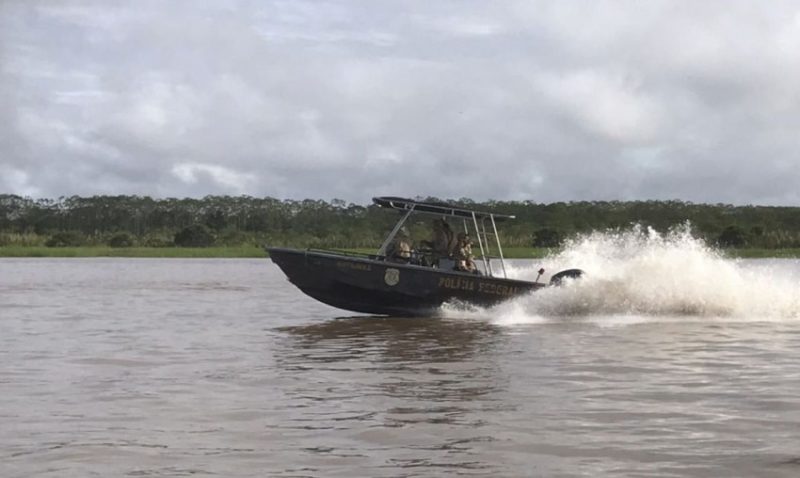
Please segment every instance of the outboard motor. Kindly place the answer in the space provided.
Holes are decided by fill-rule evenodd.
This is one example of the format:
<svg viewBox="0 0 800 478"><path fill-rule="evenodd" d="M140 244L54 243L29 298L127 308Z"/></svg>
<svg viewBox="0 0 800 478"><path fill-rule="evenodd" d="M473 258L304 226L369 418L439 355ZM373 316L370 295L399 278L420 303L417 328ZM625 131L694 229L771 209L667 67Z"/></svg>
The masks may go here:
<svg viewBox="0 0 800 478"><path fill-rule="evenodd" d="M538 271L538 274L535 281L533 282L538 283L539 281L539 280L543 274L544 274L545 270L544 268L540 268Z"/></svg>
<svg viewBox="0 0 800 478"><path fill-rule="evenodd" d="M554 286L558 286L562 285L564 279L577 279L581 277L585 273L580 269L569 269L558 272L551 277L549 285Z"/></svg>

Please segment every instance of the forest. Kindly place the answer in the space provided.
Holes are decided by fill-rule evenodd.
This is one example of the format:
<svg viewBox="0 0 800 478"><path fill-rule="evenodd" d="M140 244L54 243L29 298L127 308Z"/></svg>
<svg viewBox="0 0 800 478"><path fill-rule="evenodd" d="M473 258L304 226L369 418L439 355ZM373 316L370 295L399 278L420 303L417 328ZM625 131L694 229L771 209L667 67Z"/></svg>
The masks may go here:
<svg viewBox="0 0 800 478"><path fill-rule="evenodd" d="M396 211L388 211L371 204L354 204L339 200L283 200L269 197L231 196L208 196L201 198L155 198L139 196L108 196L44 198L37 199L6 194L0 196L0 246L82 246L141 247L270 245L300 247L361 248L377 247L399 216ZM592 231L625 229L637 224L663 231L688 222L694 235L717 247L776 249L800 247L800 207L740 206L721 204L696 204L680 201L591 201L544 203L529 201L493 201L475 202L469 199L445 200L430 197L416 199L450 204L498 213L516 215L516 220L497 223L504 244L513 247L556 247L571 236ZM430 235L429 220L422 216L410 226L412 237L422 239Z"/></svg>

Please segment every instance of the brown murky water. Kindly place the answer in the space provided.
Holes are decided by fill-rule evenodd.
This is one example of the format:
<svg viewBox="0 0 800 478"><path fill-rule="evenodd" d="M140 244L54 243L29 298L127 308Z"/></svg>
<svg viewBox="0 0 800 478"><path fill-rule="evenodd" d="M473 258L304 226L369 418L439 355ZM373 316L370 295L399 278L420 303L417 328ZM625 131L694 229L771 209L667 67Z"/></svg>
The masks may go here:
<svg viewBox="0 0 800 478"><path fill-rule="evenodd" d="M693 476L800 477L800 320L751 317L730 319L665 315L537 318L528 322L498 320L491 310L468 316L421 320L356 317L317 303L295 290L268 260L4 259L0 261L0 477L170 476L389 477L444 476Z"/></svg>

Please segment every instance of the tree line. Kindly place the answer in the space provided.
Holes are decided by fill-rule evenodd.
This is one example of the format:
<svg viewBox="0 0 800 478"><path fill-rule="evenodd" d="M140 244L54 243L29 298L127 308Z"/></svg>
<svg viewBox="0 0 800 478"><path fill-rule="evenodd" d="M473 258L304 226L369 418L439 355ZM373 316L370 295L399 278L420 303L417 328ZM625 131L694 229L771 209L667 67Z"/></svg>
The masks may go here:
<svg viewBox="0 0 800 478"><path fill-rule="evenodd" d="M364 248L377 247L398 218L398 213L371 205L352 204L341 200L282 200L269 197L231 196L208 196L201 198L154 198L143 196L108 196L44 198L38 199L5 194L0 196L0 246L19 245L95 245L163 247L177 245L195 246L216 245L276 245L300 247ZM435 197L424 200L517 216L516 220L499 222L498 229L505 246L556 247L570 236L591 231L625 229L636 223L662 232L689 221L695 234L710 243L724 247L777 248L800 248L800 207L735 206L723 204L697 204L680 201L595 201L540 203L529 201L492 201L476 202L466 198L441 201ZM413 238L424 239L430 235L430 219L420 215L409 227Z"/></svg>

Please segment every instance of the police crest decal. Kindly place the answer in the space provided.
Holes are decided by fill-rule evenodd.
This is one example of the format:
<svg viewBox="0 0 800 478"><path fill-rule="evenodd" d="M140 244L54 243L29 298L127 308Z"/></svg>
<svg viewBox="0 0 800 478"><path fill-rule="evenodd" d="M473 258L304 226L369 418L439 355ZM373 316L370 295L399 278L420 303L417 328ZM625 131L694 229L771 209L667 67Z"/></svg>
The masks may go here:
<svg viewBox="0 0 800 478"><path fill-rule="evenodd" d="M384 280L386 284L390 286L394 286L399 283L400 273L398 269L391 268L387 268L384 276Z"/></svg>

